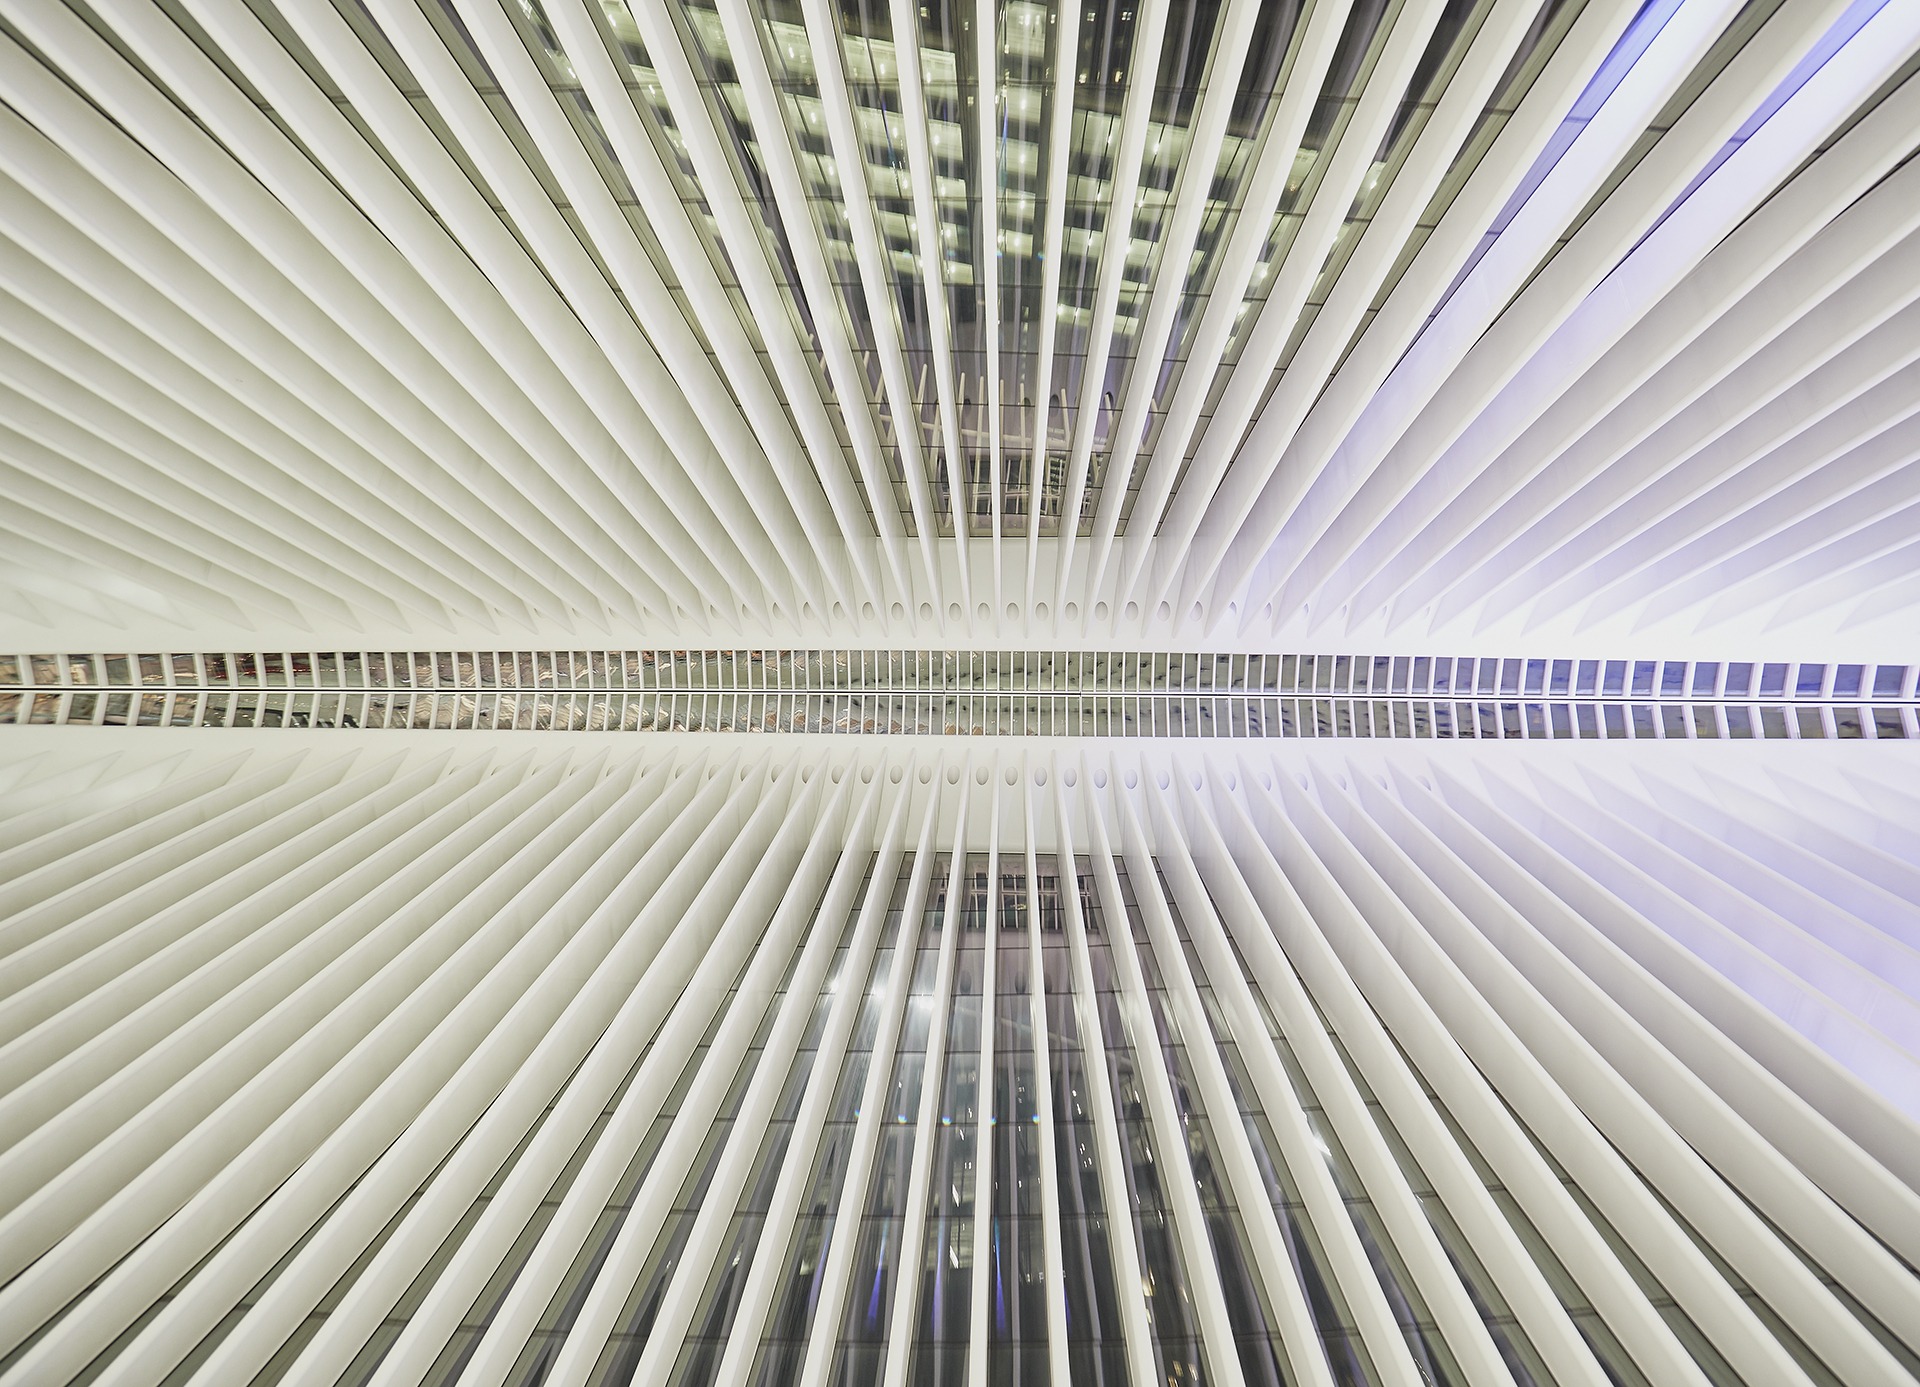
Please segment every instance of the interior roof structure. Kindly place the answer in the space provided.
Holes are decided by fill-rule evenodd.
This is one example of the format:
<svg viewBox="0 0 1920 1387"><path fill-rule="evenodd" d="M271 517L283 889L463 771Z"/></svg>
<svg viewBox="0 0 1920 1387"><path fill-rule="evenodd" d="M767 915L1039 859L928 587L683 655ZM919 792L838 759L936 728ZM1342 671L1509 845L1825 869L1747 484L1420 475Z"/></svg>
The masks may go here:
<svg viewBox="0 0 1920 1387"><path fill-rule="evenodd" d="M1135 3L508 3L7 2L0 5L0 456L7 491L0 648L113 649L134 628L147 648L244 648L269 628L393 645L660 645L1438 649L1633 646L1671 657L1874 658L1913 629L1916 582L1915 331L1919 16L1886 0L1139 0Z"/></svg>
<svg viewBox="0 0 1920 1387"><path fill-rule="evenodd" d="M1920 153L1920 0L0 0L0 1387L1059 1387L1913 1387L1920 1382Z"/></svg>

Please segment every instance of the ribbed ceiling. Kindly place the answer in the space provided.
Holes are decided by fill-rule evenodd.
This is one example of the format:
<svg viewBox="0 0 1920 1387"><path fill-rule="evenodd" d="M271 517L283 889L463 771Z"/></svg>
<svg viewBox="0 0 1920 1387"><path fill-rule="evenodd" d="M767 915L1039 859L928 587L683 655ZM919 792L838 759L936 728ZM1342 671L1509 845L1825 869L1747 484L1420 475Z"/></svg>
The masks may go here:
<svg viewBox="0 0 1920 1387"><path fill-rule="evenodd" d="M1625 638L1686 658L1768 646L1790 657L1880 659L1920 604L1920 261L1918 9L1900 0L1359 0L1133 0L1080 4L546 0L169 0L156 4L0 0L0 634L5 648L121 649L108 632L154 632L141 648L252 648L262 630L408 647L552 645L1247 646L1355 640L1398 650L1493 638L1510 648Z"/></svg>
<svg viewBox="0 0 1920 1387"><path fill-rule="evenodd" d="M168 734L9 731L40 754L0 768L0 1383L130 1387L725 1384L1219 1384L1223 1387L1911 1387L1919 1373L1920 847L1912 745L1779 744L1744 760L1697 741L1636 757L1609 745L1234 748L760 740L207 734L192 758Z"/></svg>

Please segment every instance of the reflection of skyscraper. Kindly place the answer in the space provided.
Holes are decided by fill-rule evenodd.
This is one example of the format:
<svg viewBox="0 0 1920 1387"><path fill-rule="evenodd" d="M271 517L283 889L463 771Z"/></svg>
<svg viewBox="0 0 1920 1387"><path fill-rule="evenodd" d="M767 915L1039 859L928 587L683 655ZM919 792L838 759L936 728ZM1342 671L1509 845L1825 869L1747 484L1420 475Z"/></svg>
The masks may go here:
<svg viewBox="0 0 1920 1387"><path fill-rule="evenodd" d="M1915 838L1916 340L1920 8L1895 0L941 1L187 0L167 5L0 2L0 1378L0 1382L515 1383L1892 1384L1920 1380L1920 838Z"/></svg>

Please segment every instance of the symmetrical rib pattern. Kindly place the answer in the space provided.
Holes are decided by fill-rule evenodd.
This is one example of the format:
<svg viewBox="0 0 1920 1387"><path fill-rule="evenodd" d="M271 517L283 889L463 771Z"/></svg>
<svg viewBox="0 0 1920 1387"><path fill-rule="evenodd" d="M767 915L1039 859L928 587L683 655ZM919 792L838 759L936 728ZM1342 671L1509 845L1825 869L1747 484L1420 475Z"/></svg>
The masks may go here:
<svg viewBox="0 0 1920 1387"><path fill-rule="evenodd" d="M518 644L1381 645L1650 633L1665 648L1696 630L1834 657L1911 627L1917 587L1916 334L1920 13L1902 0L1066 0L687 0L316 0L0 0L0 585L13 649L36 630L169 631L168 646L246 645L266 629L395 645Z"/></svg>
<svg viewBox="0 0 1920 1387"><path fill-rule="evenodd" d="M0 0L0 1384L809 1387L1902 1387L1920 1373L1920 0Z"/></svg>
<svg viewBox="0 0 1920 1387"><path fill-rule="evenodd" d="M1690 747L1628 762L1595 748L1292 748L1287 756L865 749L829 741L727 742L218 739L183 759L159 736L112 757L66 732L22 730L0 802L0 1383L993 1382L1903 1384L1919 1370L1920 857L1911 751L1779 747L1762 770Z"/></svg>

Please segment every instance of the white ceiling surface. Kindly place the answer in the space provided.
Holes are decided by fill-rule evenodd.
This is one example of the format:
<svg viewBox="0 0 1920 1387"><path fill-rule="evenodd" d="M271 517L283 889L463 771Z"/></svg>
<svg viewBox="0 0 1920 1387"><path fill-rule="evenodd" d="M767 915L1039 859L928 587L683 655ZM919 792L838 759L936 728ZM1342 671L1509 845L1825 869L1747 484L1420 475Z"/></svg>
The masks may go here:
<svg viewBox="0 0 1920 1387"><path fill-rule="evenodd" d="M1900 1352L1854 1315L1910 1334L1920 1293L1901 1261L1919 1257L1915 749L1789 743L1736 767L1697 742L1632 766L1604 746L1301 746L1229 756L1216 749L784 740L283 736L259 742L185 730L102 755L102 741L27 727L0 778L1 947L0 1340L8 1384L67 1380L91 1365L114 1383L358 1380L420 1382L478 1341L463 1382L500 1382L539 1348L553 1349L550 1382L587 1382L649 1277L665 1288L634 1381L664 1381L716 1277L731 1313L719 1381L746 1381L763 1332L805 1336L809 1381L822 1381L855 1286L853 1237L834 1237L811 1315L773 1312L791 1258L820 1126L862 998L885 998L845 1182L812 1197L855 1208L889 1122L886 1085L917 952L874 948L889 892L868 891L834 1013L777 1171L764 1231L726 1278L727 1229L868 856L882 884L915 852L903 919L916 929L935 851L966 849L1080 853L1111 924L1124 863L1147 930L1101 929L1127 959L1150 938L1211 1128L1177 1112L1159 1064L1140 1066L1147 1112L1128 1115L1157 1151L1212 1379L1239 1380L1190 1157L1235 1198L1294 1381L1334 1382L1255 1161L1256 1125L1218 1120L1235 1105L1212 1027L1234 1037L1381 1382L1425 1381L1348 1212L1369 1200L1468 1382L1507 1375L1447 1248L1466 1246L1555 1381L1601 1384L1621 1359L1653 1381L1704 1385L1703 1343L1746 1383L1909 1383ZM1139 962L1125 963L1118 1009L1090 1006L1087 934L1066 891L1081 1041L1146 1051L1156 1034ZM711 1130L726 1150L682 1250L657 1267L650 1251ZM1127 1207L1115 1121L1093 1081L1105 1209ZM608 1206L669 1093L685 1104L617 1209ZM891 1381L905 1378L918 1276L892 1313ZM1150 1366L1149 1331L1128 1296L1127 1358ZM1119 1278L1141 1286L1123 1217L1112 1221ZM933 1083L919 1101L916 1159L938 1132ZM971 1356L986 1352L985 1278L976 1277ZM993 932L1002 954L1041 947L1037 931ZM1312 1127L1281 1062L1311 1074ZM1029 1030L992 1026L980 1044L1026 1045ZM946 1016L951 941L930 1002ZM733 1121L707 1120L752 1075ZM785 962L809 940L793 986L776 986ZM528 1341L566 1303L564 1334Z"/></svg>
<svg viewBox="0 0 1920 1387"><path fill-rule="evenodd" d="M93 649L305 644L1137 646L1598 649L1696 657L1891 658L1908 653L1920 606L1920 183L1920 80L1920 6L1819 0L1652 5L1604 102L1574 105L1629 25L1632 5L1568 7L1539 74L1491 142L1469 143L1540 13L1532 0L1486 2L1425 92L1407 89L1444 6L1407 0L1378 35L1336 143L1302 146L1343 8L1311 6L1217 245L1180 389L1160 402L1145 366L1102 408L1092 366L1065 410L1063 508L1074 510L1097 446L1149 429L1124 535L1117 485L1090 498L1091 534L1033 539L990 517L964 542L937 535L931 453L958 444L971 404L953 352L933 198L960 196L913 101L888 175L922 213L902 250L863 178L845 182L846 246L806 211L816 150L784 124L769 48L809 42L829 151L855 163L873 118L851 95L848 53L891 53L906 93L953 70L953 56L916 40L860 48L816 0L780 30L732 0L676 24L664 7L547 0L548 34L496 0L452 0L477 51L407 0L370 0L375 29L322 3L261 16L238 0L99 5L0 2L0 647ZM1180 287L1214 190L1197 175L1164 194L1163 249L1113 238L1096 254L1088 352L1160 360ZM1259 0L1230 0L1210 33L1206 87L1182 136L1197 168L1218 148ZM1130 94L1101 197L1140 201L1158 124ZM929 292L933 370L915 385L887 277L900 265ZM1267 217L1300 167L1317 170L1284 255L1262 259ZM1391 116L1413 95L1432 106L1401 149L1381 146ZM1134 60L1163 40L1167 6L1142 0ZM1137 262L1152 272L1144 319L1115 316ZM696 44L730 43L731 72L716 99ZM865 313L879 360L856 363L847 324ZM1017 437L989 429L995 499ZM621 39L643 40L654 67L623 80ZM884 473L889 448L903 460L909 528ZM1081 126L1049 122L1051 169ZM742 130L756 142L752 177L737 168ZM930 421L892 440L890 417Z"/></svg>

